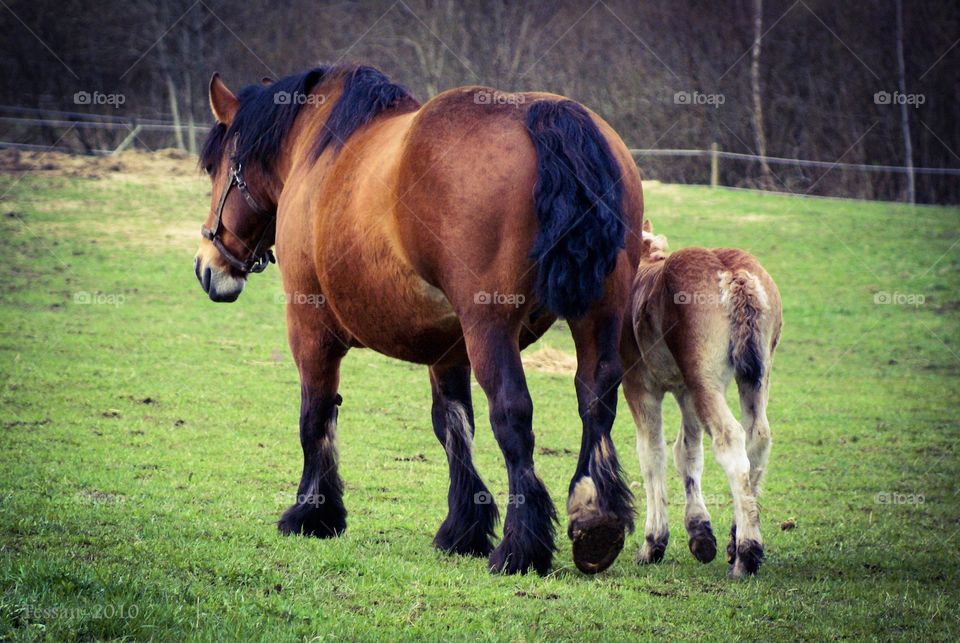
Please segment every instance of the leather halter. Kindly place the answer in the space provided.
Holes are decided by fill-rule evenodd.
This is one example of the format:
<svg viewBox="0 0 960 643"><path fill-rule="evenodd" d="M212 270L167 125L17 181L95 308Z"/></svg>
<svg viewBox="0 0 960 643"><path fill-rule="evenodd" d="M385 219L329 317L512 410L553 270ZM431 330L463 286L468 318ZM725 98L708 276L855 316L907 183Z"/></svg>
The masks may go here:
<svg viewBox="0 0 960 643"><path fill-rule="evenodd" d="M263 272L270 263L277 263L271 248L264 246L277 212L268 210L260 206L251 194L241 174L242 167L240 163L231 163L229 180L219 200L214 224L212 230L202 225L201 232L202 236L210 241L219 252L225 261L237 270L246 274ZM232 187L236 187L249 207L261 218L270 218L250 256L247 260L241 259L235 255L223 244L221 236L223 210ZM236 149L236 135L234 141L234 154Z"/></svg>

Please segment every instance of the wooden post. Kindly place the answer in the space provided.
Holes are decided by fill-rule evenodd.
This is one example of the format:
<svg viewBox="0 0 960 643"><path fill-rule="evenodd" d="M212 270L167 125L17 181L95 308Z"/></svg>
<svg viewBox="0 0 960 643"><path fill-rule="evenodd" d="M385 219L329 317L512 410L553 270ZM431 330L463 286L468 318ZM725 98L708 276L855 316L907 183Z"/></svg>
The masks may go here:
<svg viewBox="0 0 960 643"><path fill-rule="evenodd" d="M710 145L710 185L713 189L718 186L719 170L719 157L718 153L719 149L718 144L715 142Z"/></svg>

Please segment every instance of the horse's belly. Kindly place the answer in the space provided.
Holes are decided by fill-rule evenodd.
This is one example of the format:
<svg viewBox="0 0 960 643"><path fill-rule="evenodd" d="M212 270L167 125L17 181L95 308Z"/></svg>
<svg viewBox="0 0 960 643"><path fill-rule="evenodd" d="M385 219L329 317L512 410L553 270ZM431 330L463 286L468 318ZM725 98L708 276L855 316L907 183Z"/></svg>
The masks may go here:
<svg viewBox="0 0 960 643"><path fill-rule="evenodd" d="M466 359L460 323L450 303L441 291L412 273L398 278L395 272L392 279L378 279L371 274L335 275L323 289L328 293L327 300L343 327L362 345L389 356L416 363L431 364L443 361L462 361Z"/></svg>

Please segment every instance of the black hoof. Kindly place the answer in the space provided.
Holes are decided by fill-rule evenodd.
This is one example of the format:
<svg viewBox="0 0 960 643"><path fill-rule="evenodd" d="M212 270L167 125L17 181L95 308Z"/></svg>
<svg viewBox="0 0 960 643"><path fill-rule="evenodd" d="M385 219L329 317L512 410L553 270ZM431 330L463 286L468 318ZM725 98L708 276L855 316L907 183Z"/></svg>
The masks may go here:
<svg viewBox="0 0 960 643"><path fill-rule="evenodd" d="M736 550L736 559L729 573L732 578L740 578L747 575L755 575L758 571L762 563L764 555L763 546L758 542L754 540L748 540L741 543Z"/></svg>
<svg viewBox="0 0 960 643"><path fill-rule="evenodd" d="M663 560L669 540L669 531L661 536L656 537L651 534L646 535L644 544L638 553L637 561L642 564L656 564Z"/></svg>
<svg viewBox="0 0 960 643"><path fill-rule="evenodd" d="M736 525L734 524L731 528L730 535L730 539L727 546L727 563L733 565L736 559L737 550L736 545Z"/></svg>
<svg viewBox="0 0 960 643"><path fill-rule="evenodd" d="M549 572L552 562L552 551L548 548L536 551L524 550L522 546L513 539L507 537L493 550L488 559L490 573L515 574L526 574L531 567L541 576L545 575Z"/></svg>
<svg viewBox="0 0 960 643"><path fill-rule="evenodd" d="M302 535L323 538L337 537L346 530L346 511L335 511L332 507L322 504L296 504L287 509L278 522L278 529L284 535Z"/></svg>
<svg viewBox="0 0 960 643"><path fill-rule="evenodd" d="M625 540L626 525L612 514L593 518L584 522L571 523L568 533L572 539L573 560L577 568L583 573L592 574L602 572L612 565L622 550Z"/></svg>
<svg viewBox="0 0 960 643"><path fill-rule="evenodd" d="M467 530L459 529L450 523L449 519L442 524L433 541L435 547L439 550L452 554L480 557L486 557L490 555L494 548L489 535L484 528L478 524Z"/></svg>
<svg viewBox="0 0 960 643"><path fill-rule="evenodd" d="M695 520L686 527L689 535L688 546L691 552L696 559L703 563L709 563L715 559L717 551L717 542L712 530L710 521Z"/></svg>

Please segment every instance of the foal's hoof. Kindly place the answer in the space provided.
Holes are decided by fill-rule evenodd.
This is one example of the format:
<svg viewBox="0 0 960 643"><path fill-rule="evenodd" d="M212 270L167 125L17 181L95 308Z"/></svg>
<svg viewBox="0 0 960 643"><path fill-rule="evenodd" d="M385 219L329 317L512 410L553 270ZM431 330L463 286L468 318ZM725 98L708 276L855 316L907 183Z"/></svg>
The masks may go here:
<svg viewBox="0 0 960 643"><path fill-rule="evenodd" d="M605 516L601 515L586 520L571 524L568 532L572 540L573 559L576 566L582 573L591 574L602 572L612 565L623 548L625 540L625 524L614 516Z"/></svg>
<svg viewBox="0 0 960 643"><path fill-rule="evenodd" d="M712 530L711 523L707 521L698 520L690 523L687 527L689 537L688 544L690 551L697 560L703 563L709 563L715 559L717 551L717 542Z"/></svg>
<svg viewBox="0 0 960 643"><path fill-rule="evenodd" d="M656 564L663 560L669 540L669 531L660 536L656 537L651 534L645 535L645 541L637 555L637 562L641 564Z"/></svg>
<svg viewBox="0 0 960 643"><path fill-rule="evenodd" d="M325 507L306 504L296 504L287 509L278 522L278 529L284 535L302 535L323 538L337 537L346 530L346 515L323 510Z"/></svg>
<svg viewBox="0 0 960 643"><path fill-rule="evenodd" d="M736 548L736 557L734 562L727 575L733 579L737 579L756 574L761 566L764 555L763 545L755 540L748 540L739 544Z"/></svg>
<svg viewBox="0 0 960 643"><path fill-rule="evenodd" d="M736 559L737 550L736 543L736 526L735 524L731 527L730 538L726 551L728 564L733 565Z"/></svg>

